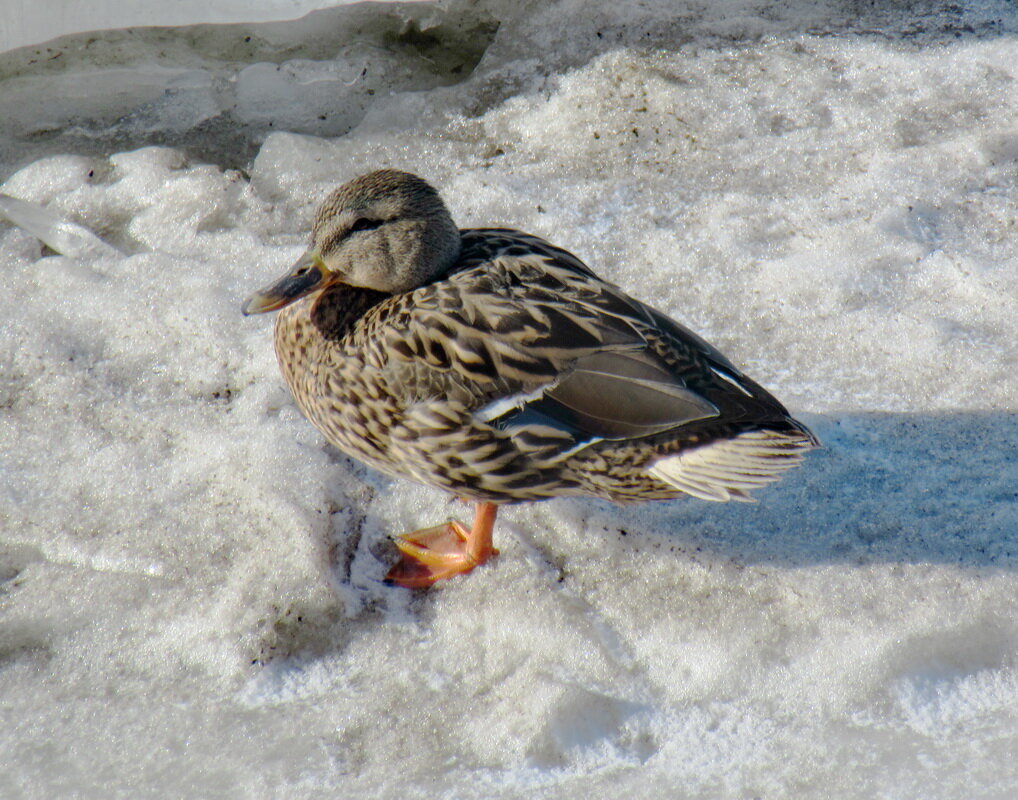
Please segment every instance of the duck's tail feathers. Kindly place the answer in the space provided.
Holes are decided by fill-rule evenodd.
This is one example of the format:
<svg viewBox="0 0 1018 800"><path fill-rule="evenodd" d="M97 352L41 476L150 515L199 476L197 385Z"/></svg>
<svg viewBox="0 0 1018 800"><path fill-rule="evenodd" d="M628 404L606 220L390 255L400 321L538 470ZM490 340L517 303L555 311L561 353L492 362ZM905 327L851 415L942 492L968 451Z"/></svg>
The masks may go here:
<svg viewBox="0 0 1018 800"><path fill-rule="evenodd" d="M648 471L653 477L686 493L701 499L722 502L731 500L754 502L747 492L779 480L784 472L799 465L805 453L819 446L817 439L807 430L796 425L791 431L756 430L743 433L729 439L720 440L674 455L667 455L654 462Z"/></svg>

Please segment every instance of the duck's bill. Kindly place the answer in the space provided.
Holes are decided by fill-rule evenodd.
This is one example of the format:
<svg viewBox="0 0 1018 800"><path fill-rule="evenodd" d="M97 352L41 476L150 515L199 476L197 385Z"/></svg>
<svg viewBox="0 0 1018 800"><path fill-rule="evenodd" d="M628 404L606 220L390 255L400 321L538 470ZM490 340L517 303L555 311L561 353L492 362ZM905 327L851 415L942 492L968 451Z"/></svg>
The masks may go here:
<svg viewBox="0 0 1018 800"><path fill-rule="evenodd" d="M247 315L275 311L305 296L318 288L322 288L330 273L317 254L309 250L294 265L288 273L275 283L259 291L247 298L242 307L243 314Z"/></svg>

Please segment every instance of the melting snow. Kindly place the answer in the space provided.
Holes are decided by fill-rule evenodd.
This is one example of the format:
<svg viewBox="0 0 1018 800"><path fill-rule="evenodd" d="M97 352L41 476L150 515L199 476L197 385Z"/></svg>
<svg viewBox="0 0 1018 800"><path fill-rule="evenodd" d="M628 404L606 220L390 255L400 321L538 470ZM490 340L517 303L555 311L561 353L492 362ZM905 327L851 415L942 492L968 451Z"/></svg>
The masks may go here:
<svg viewBox="0 0 1018 800"><path fill-rule="evenodd" d="M0 155L8 225L0 225L0 746L4 797L741 797L1012 798L1018 791L1013 745L1018 731L1016 316L1018 245L1018 17L1012 4L886 4L859 17L857 3L594 4L568 0L518 9L511 3L364 5L244 34L261 38L246 55L235 28L164 33L159 57L150 35L96 34L110 64L79 38L45 45L45 63L32 48L5 54ZM274 364L269 319L240 317L239 302L300 254L315 203L342 180L384 165L416 171L440 187L460 225L515 225L573 250L603 276L697 330L784 401L826 444L752 506L686 501L625 508L565 500L506 509L495 532L502 556L490 566L421 597L382 584L394 534L470 512L442 495L368 471L329 448L292 405ZM324 29L355 31L329 51ZM343 119L308 119L309 103ZM81 229L106 243L82 245ZM228 60L209 55L232 41Z"/></svg>

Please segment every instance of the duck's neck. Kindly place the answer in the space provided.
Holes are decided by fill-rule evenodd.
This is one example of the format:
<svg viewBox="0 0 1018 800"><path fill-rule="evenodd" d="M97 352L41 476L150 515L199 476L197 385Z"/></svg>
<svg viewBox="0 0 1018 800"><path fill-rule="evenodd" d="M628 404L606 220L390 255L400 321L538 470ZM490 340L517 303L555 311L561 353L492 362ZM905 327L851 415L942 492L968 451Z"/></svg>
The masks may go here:
<svg viewBox="0 0 1018 800"><path fill-rule="evenodd" d="M310 310L310 321L324 338L335 341L343 338L350 332L358 320L369 310L390 295L379 291L336 284L323 291L312 303Z"/></svg>

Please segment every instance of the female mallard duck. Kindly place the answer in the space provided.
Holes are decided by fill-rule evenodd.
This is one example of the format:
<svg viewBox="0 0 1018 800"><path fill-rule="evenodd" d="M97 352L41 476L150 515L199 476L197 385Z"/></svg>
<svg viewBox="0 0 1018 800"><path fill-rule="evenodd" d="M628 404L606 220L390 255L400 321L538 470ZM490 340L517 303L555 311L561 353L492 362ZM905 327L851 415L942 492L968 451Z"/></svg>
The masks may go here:
<svg viewBox="0 0 1018 800"><path fill-rule="evenodd" d="M818 442L775 398L731 364L719 351L666 316L598 278L578 258L538 237L507 229L458 230L435 189L419 177L390 169L357 177L331 194L318 209L309 249L283 278L246 300L245 315L288 307L277 316L274 339L281 371L303 413L335 446L385 473L410 478L478 502L471 530L454 521L398 538L402 559L387 575L396 584L418 588L472 569L493 557L492 530L498 504L580 494L622 502L690 495L713 501L750 500L746 492L778 479Z"/></svg>

